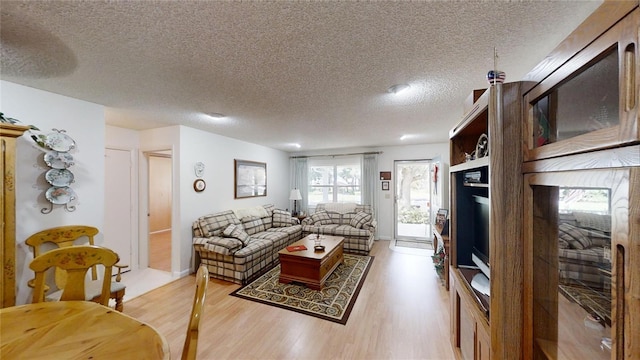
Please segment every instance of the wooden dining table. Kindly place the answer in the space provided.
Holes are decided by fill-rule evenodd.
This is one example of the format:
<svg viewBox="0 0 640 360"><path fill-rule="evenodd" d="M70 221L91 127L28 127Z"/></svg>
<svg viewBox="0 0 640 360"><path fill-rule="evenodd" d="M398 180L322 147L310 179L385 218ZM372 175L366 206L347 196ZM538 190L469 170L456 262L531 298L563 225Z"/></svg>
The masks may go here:
<svg viewBox="0 0 640 360"><path fill-rule="evenodd" d="M170 351L166 339L153 327L125 314L94 302L86 301L61 301L30 304L0 309L0 359L156 359L170 359Z"/></svg>

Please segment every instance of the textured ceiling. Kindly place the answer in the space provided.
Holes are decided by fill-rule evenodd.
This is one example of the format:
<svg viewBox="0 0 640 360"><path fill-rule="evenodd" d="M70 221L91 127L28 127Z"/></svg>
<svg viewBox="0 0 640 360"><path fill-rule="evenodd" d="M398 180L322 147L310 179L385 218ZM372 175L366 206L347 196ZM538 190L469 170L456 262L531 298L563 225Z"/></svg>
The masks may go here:
<svg viewBox="0 0 640 360"><path fill-rule="evenodd" d="M107 106L106 123L137 130L179 124L283 150L294 151L446 142L449 129L460 120L464 99L475 89L486 87L485 73L494 66L493 49L498 48L498 68L506 72L508 81L520 80L599 5L602 1L444 2L359 2L113 1L0 1L1 79ZM386 92L388 86L408 82L412 88L396 96ZM223 113L227 118L216 121L203 113Z"/></svg>

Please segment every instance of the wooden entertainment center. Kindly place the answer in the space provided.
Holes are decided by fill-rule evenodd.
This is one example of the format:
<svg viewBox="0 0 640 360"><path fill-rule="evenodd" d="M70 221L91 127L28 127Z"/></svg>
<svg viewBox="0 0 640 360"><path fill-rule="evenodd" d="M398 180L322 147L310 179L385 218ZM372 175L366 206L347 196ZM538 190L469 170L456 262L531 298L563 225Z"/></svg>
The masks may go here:
<svg viewBox="0 0 640 360"><path fill-rule="evenodd" d="M474 91L467 105L467 112L450 133L450 187L451 191L450 236L451 341L457 357L464 359L547 359L570 358L609 359L640 359L640 184L640 128L637 120L640 103L640 74L639 53L640 9L637 1L606 1L522 81L492 85L485 91ZM478 198L489 199L488 261L482 261L490 278L490 296L471 279L480 271L477 267L482 240L477 224L483 224L476 202ZM480 137L487 135L488 153L478 151Z"/></svg>

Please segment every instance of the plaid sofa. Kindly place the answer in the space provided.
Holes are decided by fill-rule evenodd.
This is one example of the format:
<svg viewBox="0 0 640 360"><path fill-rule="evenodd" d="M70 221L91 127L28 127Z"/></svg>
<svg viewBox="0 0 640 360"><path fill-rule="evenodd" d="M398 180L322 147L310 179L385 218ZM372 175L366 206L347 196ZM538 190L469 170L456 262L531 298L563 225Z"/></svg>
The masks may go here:
<svg viewBox="0 0 640 360"><path fill-rule="evenodd" d="M290 213L281 210L275 209L273 205L264 205L264 217L250 216L239 218L234 211L229 210L200 217L192 224L193 234L193 244L196 255L196 267L202 264L206 265L211 277L240 284L246 284L279 263L278 251L302 238L302 231L301 226L296 218L292 218Z"/></svg>
<svg viewBox="0 0 640 360"><path fill-rule="evenodd" d="M357 254L368 255L373 245L377 223L373 216L373 212L370 205L362 205L354 204L350 208L349 206L333 207L329 204L317 204L314 214L305 218L302 222L302 237L318 233L328 235L340 236L344 237L344 243L343 247L345 252ZM341 211L333 211L327 209L338 209Z"/></svg>
<svg viewBox="0 0 640 360"><path fill-rule="evenodd" d="M600 215L591 213L576 212L565 214L560 214L558 232L559 251L558 253L560 282L564 284L580 284L599 289L607 289L610 285L610 276L605 273L611 269L611 260L604 255L610 253L611 245L611 217L607 215Z"/></svg>

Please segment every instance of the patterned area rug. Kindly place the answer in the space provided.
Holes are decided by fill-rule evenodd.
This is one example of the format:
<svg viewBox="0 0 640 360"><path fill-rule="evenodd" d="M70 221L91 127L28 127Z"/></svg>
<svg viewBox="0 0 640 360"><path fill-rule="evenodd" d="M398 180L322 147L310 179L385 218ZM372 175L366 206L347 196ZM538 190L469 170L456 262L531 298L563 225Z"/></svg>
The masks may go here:
<svg viewBox="0 0 640 360"><path fill-rule="evenodd" d="M231 295L245 299L279 307L346 325L348 318L374 258L370 256L363 256L344 254L344 262L336 268L326 281L322 290L313 290L301 285L291 284L286 285L279 282L280 264L251 283L235 291Z"/></svg>
<svg viewBox="0 0 640 360"><path fill-rule="evenodd" d="M562 284L559 285L560 291L568 300L577 303L591 315L597 317L595 318L603 324L611 325L611 320L610 316L612 308L611 297L610 293L603 292L594 290L589 288L576 285L568 285Z"/></svg>

